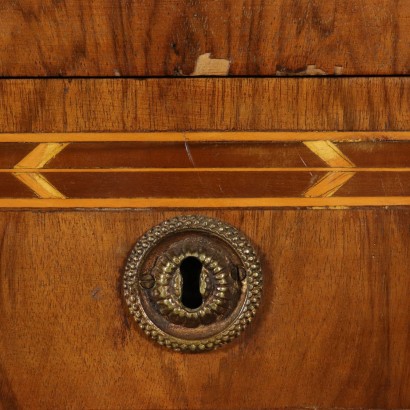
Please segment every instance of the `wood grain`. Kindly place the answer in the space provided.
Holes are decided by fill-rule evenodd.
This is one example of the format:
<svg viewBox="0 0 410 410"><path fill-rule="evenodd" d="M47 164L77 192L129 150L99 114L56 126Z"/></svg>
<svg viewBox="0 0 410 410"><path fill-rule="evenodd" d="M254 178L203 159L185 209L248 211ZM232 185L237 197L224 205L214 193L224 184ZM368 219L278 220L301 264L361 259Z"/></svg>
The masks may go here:
<svg viewBox="0 0 410 410"><path fill-rule="evenodd" d="M0 160L0 172L8 182L0 186L1 208L18 206L16 199L28 197L26 191L17 190L16 194L12 194L12 181L20 189L22 184L32 191L31 198L38 197L44 199L99 199L98 207L104 207L106 198L123 205L123 199L140 200L139 207L148 197L153 201L148 206L156 206L167 198L180 201L175 205L182 208L189 199L212 199L221 204L220 199L227 199L225 206L237 206L245 200L248 206L259 207L258 200L265 203L268 197L276 207L276 198L288 198L288 205L299 206L299 197L314 198L327 198L333 196L340 198L370 198L366 204L383 206L392 203L394 197L397 205L404 204L403 200L410 199L410 180L409 145L408 141L392 142L333 142L329 140L296 142L236 142L190 141L178 142L83 142L61 143L49 142L29 145L31 149L23 158L18 156L24 143L0 143L0 149L5 149L17 162L13 168L4 168ZM76 207L78 203L69 202L63 207ZM345 153L354 154L355 162ZM8 157L4 155L5 164L9 166ZM35 204L45 206L43 202L29 202Z"/></svg>
<svg viewBox="0 0 410 410"><path fill-rule="evenodd" d="M136 172L106 173L102 174L92 173L57 173L47 174L47 179L65 195L70 198L168 198L220 198L297 197L308 188L311 182L320 178L321 173L295 172L290 173L282 172L249 172L245 171L232 173L223 171L200 173L194 171L189 173L171 172ZM403 196L410 195L410 183ZM404 178L410 182L410 172ZM402 190L397 194L402 196ZM389 196L396 196L393 192Z"/></svg>
<svg viewBox="0 0 410 410"><path fill-rule="evenodd" d="M69 169L85 168L90 169L116 168L120 170L124 168L230 168L298 168L302 167L311 168L329 166L336 168L354 167L373 168L395 168L410 167L410 133L407 140L393 141L362 141L359 134L357 139L356 133L349 133L351 142L328 141L326 133L318 133L325 139L319 141L293 141L291 132L289 142L275 142L275 133L265 133L273 136L271 141L247 141L246 133L238 133L238 140L224 141L222 132L220 142L214 139L206 140L206 133L202 133L205 137L201 142L191 137L196 135L190 133L186 140L166 141L168 133L164 133L164 141L157 141L153 136L153 141L149 141L150 134L146 133L146 141L111 141L59 143L51 142L53 134L49 134L50 143L13 143L0 141L0 169L16 168ZM341 160L345 158L344 162L329 162L312 144L327 144L337 149ZM304 133L297 133L302 140ZM86 141L88 134L83 134Z"/></svg>
<svg viewBox="0 0 410 410"><path fill-rule="evenodd" d="M18 144L12 143L2 142L1 133L0 138L1 143L0 148L0 168L12 168L23 158L27 155L35 148L37 144L23 143Z"/></svg>
<svg viewBox="0 0 410 410"><path fill-rule="evenodd" d="M97 173L93 172L69 173L61 172L44 174L51 185L63 194L61 197L74 198L175 198L183 199L194 198L200 200L206 198L269 198L280 197L295 198L299 197L325 175L324 171L294 172L278 171L273 172L263 171L239 171L231 172L225 171L189 172L147 172L142 170L138 172L113 172ZM357 173L349 180L343 182L342 187L334 196L373 197L410 197L410 169L406 172L369 172ZM5 192L0 187L0 196L7 197L8 187ZM332 174L353 174L349 171L339 171ZM19 198L19 195L11 195L12 198ZM16 180L15 185L21 185Z"/></svg>
<svg viewBox="0 0 410 410"><path fill-rule="evenodd" d="M410 127L410 77L377 78L252 78L225 78L145 79L135 79L15 80L0 81L0 130L5 133L16 132L71 132L204 131L408 131Z"/></svg>
<svg viewBox="0 0 410 410"><path fill-rule="evenodd" d="M153 225L172 216L176 212L0 212L1 257L0 262L0 334L1 402L4 408L117 408L158 409L331 408L410 408L410 313L408 307L410 280L408 273L410 218L410 209L374 209L341 211L204 211L200 213L222 219L243 230L256 246L262 258L265 286L261 308L250 328L237 340L220 350L208 354L188 355L170 352L147 339L125 313L120 290L122 268L129 251L139 236Z"/></svg>
<svg viewBox="0 0 410 410"><path fill-rule="evenodd" d="M54 158L47 164L47 168L119 168L123 167L160 168L233 168L237 167L250 168L314 168L328 165L302 143L279 143L225 142L205 143L185 142L187 143L107 143L103 144L91 143L71 144L59 155ZM353 166L366 168L410 168L410 141L384 143L377 142L340 143L335 145L349 159L350 164L341 164L340 167ZM186 154L188 146L190 157Z"/></svg>
<svg viewBox="0 0 410 410"><path fill-rule="evenodd" d="M24 198L31 198L35 197L31 189L17 181L15 177L9 174L1 173L0 176L0 198L11 198L15 197Z"/></svg>
<svg viewBox="0 0 410 410"><path fill-rule="evenodd" d="M155 142L169 143L174 142L284 142L293 142L327 140L337 142L361 142L406 141L410 140L410 131L323 131L315 131L311 132L307 131L277 131L273 132L247 131L210 131L182 132L153 131L149 132L58 132L48 133L44 132L38 133L1 133L1 142L22 142L26 143L61 142Z"/></svg>
<svg viewBox="0 0 410 410"><path fill-rule="evenodd" d="M155 143L120 143L72 143L66 149L47 164L47 168L119 168L123 167L160 168L223 168L242 167L246 168L255 167L290 167L303 165L299 156L306 157L305 162L312 166L320 166L324 163L306 147L301 143L288 144L284 143L251 143L237 142L225 143L221 142L209 143L205 142ZM408 153L410 158L410 142Z"/></svg>
<svg viewBox="0 0 410 410"><path fill-rule="evenodd" d="M410 243L410 2L404 0L209 0L96 0L88 3L77 0L3 0L0 5L0 242L0 408L88 408L183 409L410 408L410 278L409 273ZM209 354L185 355L168 351L148 341L126 313L120 290L123 264L137 238L154 225L177 214L196 212L220 218L245 231L260 253L266 280L261 308L250 328L232 344ZM188 78L192 75L265 76L269 78ZM57 208L101 208L97 210L62 211Z"/></svg>
<svg viewBox="0 0 410 410"><path fill-rule="evenodd" d="M410 65L409 42L410 3L406 0L346 0L342 2L335 0L280 0L258 1L216 0L209 1L163 0L130 0L125 3L120 0L69 1L3 0L0 7L2 26L0 33L0 76L179 76L193 73L199 56L211 52L211 57L230 61L229 75L286 75L316 73L358 75L385 75L408 74Z"/></svg>

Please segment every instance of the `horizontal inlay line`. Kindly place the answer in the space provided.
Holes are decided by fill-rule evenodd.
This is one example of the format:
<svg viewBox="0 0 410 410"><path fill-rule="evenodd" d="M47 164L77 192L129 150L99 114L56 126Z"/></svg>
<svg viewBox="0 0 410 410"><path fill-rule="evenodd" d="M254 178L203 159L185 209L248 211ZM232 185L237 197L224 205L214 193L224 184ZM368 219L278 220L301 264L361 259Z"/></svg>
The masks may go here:
<svg viewBox="0 0 410 410"><path fill-rule="evenodd" d="M384 131L364 132L311 132L307 131L285 132L254 132L250 131L240 132L212 132L145 132L135 133L129 132L123 133L119 132L83 133L8 133L0 134L0 142L114 142L173 142L196 141L275 141L279 142L288 141L309 141L326 140L351 142L368 141L387 141L410 140L410 131L382 132Z"/></svg>
<svg viewBox="0 0 410 410"><path fill-rule="evenodd" d="M346 168L340 167L336 168L330 167L317 167L267 168L250 168L244 167L228 168L220 167L218 168L80 168L76 169L72 168L46 169L48 168L4 169L0 169L0 173L86 173L117 173L142 172L147 173L179 172L183 173L196 172L277 172L346 172L350 171L359 172L410 172L410 167L400 168L385 168L366 168L352 167Z"/></svg>
<svg viewBox="0 0 410 410"><path fill-rule="evenodd" d="M175 208L265 208L277 207L281 208L288 207L323 207L336 208L362 206L405 206L410 205L410 197L325 197L323 198L199 198L165 198L137 198L99 199L100 198L87 199L0 199L0 208L111 208L166 208L170 207Z"/></svg>

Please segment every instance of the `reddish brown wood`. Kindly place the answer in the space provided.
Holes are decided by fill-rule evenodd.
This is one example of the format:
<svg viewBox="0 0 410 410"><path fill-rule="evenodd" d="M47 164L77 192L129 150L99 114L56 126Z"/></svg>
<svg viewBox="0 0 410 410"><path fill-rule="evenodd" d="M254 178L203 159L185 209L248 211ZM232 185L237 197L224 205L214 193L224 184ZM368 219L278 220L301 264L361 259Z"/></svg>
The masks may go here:
<svg viewBox="0 0 410 410"><path fill-rule="evenodd" d="M18 144L12 143L5 143L1 141L1 134L0 137L0 168L13 168L15 164L16 164L23 158L32 150L34 149L37 144L23 143Z"/></svg>
<svg viewBox="0 0 410 410"><path fill-rule="evenodd" d="M0 173L0 198L17 198L15 197L24 198L31 198L36 197L32 190L27 187L19 181L11 174Z"/></svg>
<svg viewBox="0 0 410 410"><path fill-rule="evenodd" d="M395 141L393 142L380 142L374 143L368 142L346 143L335 143L345 155L356 165L360 167L410 167L410 141Z"/></svg>
<svg viewBox="0 0 410 410"><path fill-rule="evenodd" d="M21 189L25 183L41 197L49 198L54 188L48 188L46 193L39 185L51 184L64 196L70 198L281 198L330 196L325 192L333 187L340 188L331 194L338 197L405 197L410 195L410 172L409 163L410 145L406 142L348 142L332 144L322 141L319 146L328 150L339 150L337 164L326 161L326 157L308 143L291 142L191 142L110 142L70 143L59 152L60 145L51 143L46 144L0 143L3 154L3 183L0 187L0 196L13 198L26 197L29 191ZM336 175L349 173L350 177L334 184L332 178L318 191L312 188L325 175ZM19 178L20 173L37 176L41 174L44 181L35 183ZM40 147L54 147L59 149L50 155ZM21 155L26 155L31 152L24 160ZM42 161L42 155L46 155L46 159ZM17 190L13 195L13 185Z"/></svg>
<svg viewBox="0 0 410 410"><path fill-rule="evenodd" d="M293 172L289 173L281 172L236 172L232 173L223 171L211 172L193 172L188 173L172 172L142 172L132 173L128 172L114 173L53 173L47 174L47 179L65 195L70 198L131 198L135 197L206 198L277 197L300 196L309 186L312 181L316 181L323 173Z"/></svg>
<svg viewBox="0 0 410 410"><path fill-rule="evenodd" d="M341 187L337 192L337 196L410 196L410 172L396 173L394 172L390 173L370 172L368 173L358 173L346 184Z"/></svg>
<svg viewBox="0 0 410 410"><path fill-rule="evenodd" d="M47 168L105 168L126 167L143 168L147 167L158 168L185 168L220 167L224 168L235 167L261 168L266 167L280 168L285 167L315 167L328 166L318 156L313 153L302 143L242 142L204 142L170 143L120 142L118 143L72 143L66 148L54 159L47 164ZM382 142L336 143L340 150L358 167L410 167L410 143L406 141L400 142Z"/></svg>
<svg viewBox="0 0 410 410"><path fill-rule="evenodd" d="M357 75L392 75L409 73L409 28L410 6L408 0L325 0L281 0L257 1L219 0L214 1L154 0L95 0L91 2L76 0L42 0L3 0L0 7L2 26L0 33L0 76L179 76L193 73L198 56L210 52L212 57L231 61L229 75L292 75L305 72L307 65L316 65L317 73Z"/></svg>
<svg viewBox="0 0 410 410"><path fill-rule="evenodd" d="M265 280L262 303L256 319L240 338L222 349L206 354L186 355L169 351L149 341L125 312L121 296L121 274L124 262L133 244L146 229L177 213L131 211L101 212L0 212L0 324L1 402L4 408L122 408L153 409L333 408L410 408L410 319L408 305L410 278L408 274L410 214L408 209L379 209L370 210L318 211L231 211L197 211L226 221L243 230L255 245L262 258Z"/></svg>
<svg viewBox="0 0 410 410"><path fill-rule="evenodd" d="M278 130L329 131L408 131L410 122L410 77L379 78L322 78L306 79L296 78L205 79L157 79L139 80L135 79L65 80L5 80L0 82L0 131L5 132L77 132L98 131L121 132L132 131L199 131L203 130L270 131Z"/></svg>
<svg viewBox="0 0 410 410"><path fill-rule="evenodd" d="M149 409L410 408L410 343L409 208L389 205L410 204L409 142L410 119L409 74L410 3L405 0L269 0L265 1L97 0L90 2L59 0L3 0L0 5L0 76L93 76L189 76L203 53L230 63L228 76L272 76L351 75L360 77L337 78L97 79L0 79L0 133L34 133L60 133L141 132L158 139L156 132L181 132L179 142L72 143L46 165L47 169L21 170L43 199L14 176L11 169L37 144L0 144L0 339L0 408L124 408ZM172 353L148 341L126 313L121 292L121 277L125 259L137 238L157 223L178 213L170 207L181 207L180 213L201 213L222 219L243 230L259 250L266 280L261 308L250 328L236 341L218 351L196 356ZM357 131L366 131L366 142L334 143L346 157L347 169L321 169L329 165L288 133L321 130L321 141L328 130L335 139L336 131L353 131L340 139L361 139ZM189 142L190 131L280 131L295 142L244 142L243 134L230 144ZM329 172L357 172L330 198L303 198L307 190ZM146 210L96 211L45 211L45 207L94 207L142 207ZM131 172L72 169L89 167L184 168L188 172L142 170ZM275 207L334 207L338 210L271 210ZM371 139L393 139L391 131L400 131L401 142L375 142ZM239 172L225 169L198 172L202 167L244 167ZM3 211L10 207L38 206L40 211ZM379 208L339 210L342 206L378 206ZM280 169L252 171L248 168L271 167ZM21 134L19 140L25 142L34 136ZM54 142L49 134L41 142ZM151 209L166 206L166 212ZM49 198L57 189L58 199Z"/></svg>
<svg viewBox="0 0 410 410"><path fill-rule="evenodd" d="M67 198L198 198L198 200L208 198L292 198L303 197L307 190L327 174L325 170L291 171L209 171L203 172L194 170L189 172L166 171L108 172L45 172L41 173L53 186ZM338 197L410 197L410 171L390 172L362 172L358 171L331 196ZM34 193L10 173L0 173L0 198L16 198L35 197ZM329 168L329 172L336 172ZM235 201L229 205L234 206ZM350 170L345 172L355 172Z"/></svg>
<svg viewBox="0 0 410 410"><path fill-rule="evenodd" d="M154 142L83 143L72 143L66 148L54 159L47 164L47 168L113 168L117 167L150 168L207 168L220 167L224 168L235 167L295 167L304 166L301 156L308 166L322 166L322 161L301 143L262 143L232 142L228 143L218 142L187 142L174 143Z"/></svg>
<svg viewBox="0 0 410 410"><path fill-rule="evenodd" d="M124 168L235 168L239 167L250 168L288 168L321 167L329 166L301 142L254 142L250 141L222 142L193 142L188 140L184 142L97 142L71 143L47 163L44 168L51 169ZM334 143L357 167L384 168L403 168L410 167L410 145L409 141L383 142L369 142L339 143ZM32 143L0 143L0 168L11 169L39 144Z"/></svg>

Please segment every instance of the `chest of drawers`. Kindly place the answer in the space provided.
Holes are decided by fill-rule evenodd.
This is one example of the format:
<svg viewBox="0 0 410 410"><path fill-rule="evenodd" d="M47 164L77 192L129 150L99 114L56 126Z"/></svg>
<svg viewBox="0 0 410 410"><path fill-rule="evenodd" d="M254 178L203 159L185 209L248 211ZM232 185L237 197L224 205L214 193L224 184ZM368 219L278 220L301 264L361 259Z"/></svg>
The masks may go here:
<svg viewBox="0 0 410 410"><path fill-rule="evenodd" d="M271 1L263 2L209 1L99 1L93 2L3 1L0 51L0 408L188 409L410 408L410 153L409 6L406 1ZM169 219L191 215L213 218L236 228L253 245L263 277L263 288L256 316L239 336L214 350L194 353L168 350L148 328L149 338L138 326L124 296L124 273L135 242L153 227ZM160 282L148 272L141 284L155 292ZM213 288L204 278L197 282L204 300ZM177 302L183 288L179 282L171 289Z"/></svg>

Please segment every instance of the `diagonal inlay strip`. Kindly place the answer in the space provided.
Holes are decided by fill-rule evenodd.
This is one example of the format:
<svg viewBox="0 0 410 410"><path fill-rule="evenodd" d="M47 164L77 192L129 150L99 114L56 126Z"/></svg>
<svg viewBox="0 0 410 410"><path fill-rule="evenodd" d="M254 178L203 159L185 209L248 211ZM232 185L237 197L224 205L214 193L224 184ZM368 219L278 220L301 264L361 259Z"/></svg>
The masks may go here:
<svg viewBox="0 0 410 410"><path fill-rule="evenodd" d="M68 143L40 143L27 155L18 163L13 167L18 169L37 168L42 168L68 145Z"/></svg>
<svg viewBox="0 0 410 410"><path fill-rule="evenodd" d="M40 173L24 172L25 169L42 169L46 164L66 147L69 143L40 143L27 155L18 163L13 167L22 171L14 174L17 179L33 190L36 195L40 198L47 199L45 198L54 199L65 199L66 197L60 192Z"/></svg>
<svg viewBox="0 0 410 410"><path fill-rule="evenodd" d="M66 197L60 192L42 175L38 173L15 173L15 177L31 189L33 190L36 195L40 198L45 199L65 199Z"/></svg>
<svg viewBox="0 0 410 410"><path fill-rule="evenodd" d="M330 172L328 173L316 183L307 190L304 194L305 197L330 197L340 188L355 175L355 172L346 172Z"/></svg>
<svg viewBox="0 0 410 410"><path fill-rule="evenodd" d="M331 167L346 167L348 168L355 167L355 164L346 157L335 144L330 141L305 141L304 144L306 146L314 153L319 157L327 164Z"/></svg>
<svg viewBox="0 0 410 410"><path fill-rule="evenodd" d="M330 141L305 141L304 144L307 147L327 164L331 167L338 168L346 168L350 170L346 171L329 172L322 178L307 190L304 194L305 197L329 197L333 196L335 192L350 180L356 173L350 169L355 167L355 165L350 159L345 156L335 144Z"/></svg>

